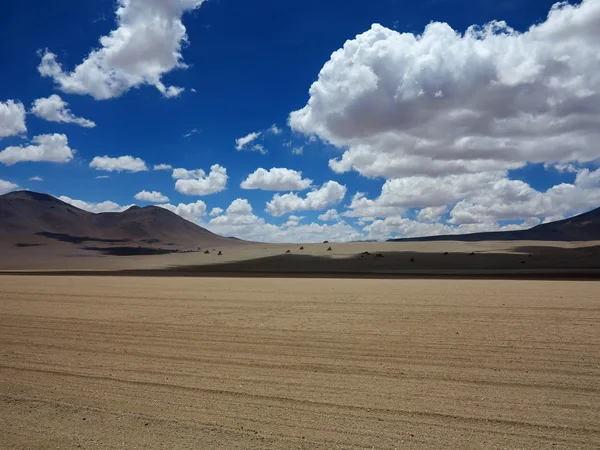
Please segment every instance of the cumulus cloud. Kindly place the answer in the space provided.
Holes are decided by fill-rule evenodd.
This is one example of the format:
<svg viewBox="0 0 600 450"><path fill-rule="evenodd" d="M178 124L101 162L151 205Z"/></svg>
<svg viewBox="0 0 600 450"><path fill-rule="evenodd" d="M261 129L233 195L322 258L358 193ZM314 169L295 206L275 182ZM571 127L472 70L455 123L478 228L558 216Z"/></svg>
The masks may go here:
<svg viewBox="0 0 600 450"><path fill-rule="evenodd" d="M154 165L153 170L157 171L170 170L172 169L172 166L168 164L157 164L159 165Z"/></svg>
<svg viewBox="0 0 600 450"><path fill-rule="evenodd" d="M210 215L210 216L214 216L213 217L221 215L224 211L222 208L218 207L215 207L211 210Z"/></svg>
<svg viewBox="0 0 600 450"><path fill-rule="evenodd" d="M262 132L252 132L247 135L243 137L236 139L236 149L239 151L243 151L241 150L247 149L248 145L250 144L257 139L262 135Z"/></svg>
<svg viewBox="0 0 600 450"><path fill-rule="evenodd" d="M0 179L0 195L16 190L19 186L18 185L13 183L6 180Z"/></svg>
<svg viewBox="0 0 600 450"><path fill-rule="evenodd" d="M425 223L400 217L388 217L382 220L377 220L362 229L366 234L367 239L385 240L394 237L414 237L463 234L494 231L513 231L527 229L539 224L539 220L524 221L518 224L502 226L495 222L491 222L476 224L466 224L458 226L453 226L441 223Z"/></svg>
<svg viewBox="0 0 600 450"><path fill-rule="evenodd" d="M556 185L545 191L538 191L526 182L508 178L507 172L500 171L471 174L451 175L436 178L430 177L411 177L387 180L383 186L380 196L371 200L361 193L355 195L344 216L357 217L367 221L389 218L398 218L408 209L419 208L417 221L423 223L437 222L450 210L448 224L459 225L478 224L483 227L488 226L490 230L497 229L497 222L508 220L540 221L546 217L567 215L580 213L600 205L600 170L581 169L577 173L573 182ZM443 232L450 231L442 227Z"/></svg>
<svg viewBox="0 0 600 450"><path fill-rule="evenodd" d="M340 219L339 213L334 209L331 209L318 216L318 220L323 221L329 222L330 221L339 221Z"/></svg>
<svg viewBox="0 0 600 450"><path fill-rule="evenodd" d="M134 198L140 201L155 203L161 203L168 202L169 198L161 193L157 191L153 191L149 192L150 191L143 190L135 195Z"/></svg>
<svg viewBox="0 0 600 450"><path fill-rule="evenodd" d="M301 221L305 218L304 216L300 216L290 215L285 223L280 226L283 228L295 227L298 226Z"/></svg>
<svg viewBox="0 0 600 450"><path fill-rule="evenodd" d="M0 163L10 166L20 162L44 162L67 163L73 159L75 151L69 147L67 137L63 134L47 134L34 137L31 144L23 146L14 146L8 147L0 152Z"/></svg>
<svg viewBox="0 0 600 450"><path fill-rule="evenodd" d="M270 214L277 217L293 211L312 210L322 210L329 206L339 203L345 197L347 190L346 186L340 184L334 181L327 181L323 186L308 193L305 198L301 198L297 194L291 193L281 195L277 193L266 206L266 211Z"/></svg>
<svg viewBox="0 0 600 450"><path fill-rule="evenodd" d="M422 208L419 212L417 218L418 222L427 223L439 222L443 215L447 213L448 209L445 205L444 206L434 207L430 207Z"/></svg>
<svg viewBox="0 0 600 450"><path fill-rule="evenodd" d="M206 205L203 201L199 200L195 202L187 204L180 203L176 206L171 204L161 204L156 206L161 207L175 213L189 221L196 222L203 216L206 215L206 211L207 209Z"/></svg>
<svg viewBox="0 0 600 450"><path fill-rule="evenodd" d="M257 189L271 191L286 191L303 190L309 188L312 184L312 180L302 178L302 172L297 171L285 168L274 168L267 170L260 168L248 176L241 184L241 188L246 189Z"/></svg>
<svg viewBox="0 0 600 450"><path fill-rule="evenodd" d="M94 213L113 212L121 212L127 209L133 205L122 206L114 202L110 201L105 201L97 203L88 202L71 198L66 196L60 196L59 199L64 202L72 205L80 209L90 212Z"/></svg>
<svg viewBox="0 0 600 450"><path fill-rule="evenodd" d="M598 158L597 145L600 139L600 60L597 56L600 43L600 1L584 0L579 4L558 3L551 10L546 20L520 34L503 22L492 22L482 27L472 26L463 35L444 23L430 23L422 34L399 33L376 24L333 53L310 89L310 97L306 106L290 115L289 124L296 131L316 136L342 149L342 157L330 160L330 168L339 173L355 170L365 176L395 178L412 175L440 175L513 169L524 166L528 162L544 163L587 162Z"/></svg>
<svg viewBox="0 0 600 450"><path fill-rule="evenodd" d="M52 78L61 91L73 94L88 94L99 100L119 97L130 89L146 84L154 86L166 97L175 97L183 91L181 87L165 86L161 79L165 74L173 70L186 68L181 52L182 46L187 43L186 29L182 22L183 14L199 7L205 0L118 0L116 14L117 28L99 39L100 47L91 51L84 61L70 72L62 67L55 54L47 50L43 55L38 69L41 75Z"/></svg>
<svg viewBox="0 0 600 450"><path fill-rule="evenodd" d="M112 172L119 172L124 171L132 173L144 171L148 170L146 164L142 159L128 155L114 158L105 155L101 157L95 157L92 161L89 166L97 170Z"/></svg>
<svg viewBox="0 0 600 450"><path fill-rule="evenodd" d="M545 191L538 191L525 182L520 180L501 179L495 182L488 188L458 202L450 212L451 218L449 222L455 224L478 224L502 220L539 220L546 217L565 216L583 212L600 206L600 169L593 171L584 169L579 171L573 183L563 183L552 187Z"/></svg>
<svg viewBox="0 0 600 450"><path fill-rule="evenodd" d="M25 120L26 113L24 105L22 103L12 100L8 100L5 102L0 102L0 139L10 136L18 135L27 131Z"/></svg>
<svg viewBox="0 0 600 450"><path fill-rule="evenodd" d="M36 181L40 182L44 181L42 177L36 176L34 176L29 178L29 181Z"/></svg>
<svg viewBox="0 0 600 450"><path fill-rule="evenodd" d="M234 236L251 241L274 242L320 242L324 240L335 241L349 241L361 239L364 235L346 223L326 224L300 224L302 217L292 216L283 226L278 226L268 223L262 218L255 215L249 202L245 199L235 199L224 213L212 219L206 224L207 228L216 233L225 236Z"/></svg>
<svg viewBox="0 0 600 450"><path fill-rule="evenodd" d="M502 179L507 175L505 171L455 175L448 175L436 178L423 176L419 176L388 180L384 183L380 196L373 200L366 198L363 193L357 193L352 200L349 211L343 214L348 217L375 218L381 218L400 214L408 208L441 207L473 195L482 190L491 188L495 182Z"/></svg>
<svg viewBox="0 0 600 450"><path fill-rule="evenodd" d="M68 107L68 103L63 100L59 95L54 94L47 98L40 98L34 101L34 103L31 109L31 113L43 119L53 122L68 123L73 123L88 128L94 128L96 125L93 121L73 115Z"/></svg>
<svg viewBox="0 0 600 450"><path fill-rule="evenodd" d="M201 178L205 176L204 170L200 169L190 170L182 168L175 168L172 173L172 177L177 180L184 179L188 179Z"/></svg>
<svg viewBox="0 0 600 450"><path fill-rule="evenodd" d="M226 169L218 164L214 164L211 168L210 172L207 176L201 168L193 171L189 171L185 169L174 169L173 176L176 180L175 189L179 192L186 195L196 195L200 196L212 194L225 190L228 178Z"/></svg>
<svg viewBox="0 0 600 450"><path fill-rule="evenodd" d="M291 151L293 155L300 156L302 155L304 151L304 147L303 146L299 146L297 147L293 147Z"/></svg>

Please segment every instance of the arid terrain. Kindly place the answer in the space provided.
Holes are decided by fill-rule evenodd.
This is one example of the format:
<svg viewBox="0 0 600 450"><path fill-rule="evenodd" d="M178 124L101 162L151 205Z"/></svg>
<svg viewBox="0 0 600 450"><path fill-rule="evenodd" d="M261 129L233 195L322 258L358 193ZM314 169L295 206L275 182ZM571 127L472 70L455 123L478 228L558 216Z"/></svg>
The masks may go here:
<svg viewBox="0 0 600 450"><path fill-rule="evenodd" d="M600 300L597 282L536 281L261 279L142 277L0 276L0 449L145 449L149 448L200 449L302 448L307 449L393 448L522 449L591 449L600 447Z"/></svg>

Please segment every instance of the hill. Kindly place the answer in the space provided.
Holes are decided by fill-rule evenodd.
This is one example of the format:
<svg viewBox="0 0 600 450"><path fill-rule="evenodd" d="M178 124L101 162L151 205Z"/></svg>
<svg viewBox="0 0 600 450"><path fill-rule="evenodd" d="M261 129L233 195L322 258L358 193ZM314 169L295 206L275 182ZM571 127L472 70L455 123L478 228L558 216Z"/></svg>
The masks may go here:
<svg viewBox="0 0 600 450"><path fill-rule="evenodd" d="M230 245L240 241L219 236L193 223L166 209L154 206L140 207L134 206L122 212L101 213L95 214L80 209L49 195L26 191L18 191L0 196L0 240L21 240L33 237L38 237L72 243L93 242L112 242L154 244L162 243L174 246Z"/></svg>
<svg viewBox="0 0 600 450"><path fill-rule="evenodd" d="M412 238L392 239L389 242L402 242L451 241L473 242L478 241L555 241L576 242L600 240L600 208L566 219L554 222L539 225L527 230L478 233L458 235L448 235Z"/></svg>

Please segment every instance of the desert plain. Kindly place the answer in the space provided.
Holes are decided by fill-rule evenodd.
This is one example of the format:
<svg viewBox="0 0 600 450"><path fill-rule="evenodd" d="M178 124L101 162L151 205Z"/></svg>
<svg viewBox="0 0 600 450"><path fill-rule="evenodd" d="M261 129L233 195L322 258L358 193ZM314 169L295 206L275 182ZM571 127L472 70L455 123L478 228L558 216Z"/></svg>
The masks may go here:
<svg viewBox="0 0 600 450"><path fill-rule="evenodd" d="M0 449L237 449L290 448L313 449L421 449L425 448L490 449L590 449L600 447L600 297L597 281L303 278L253 278L2 275L0 281Z"/></svg>

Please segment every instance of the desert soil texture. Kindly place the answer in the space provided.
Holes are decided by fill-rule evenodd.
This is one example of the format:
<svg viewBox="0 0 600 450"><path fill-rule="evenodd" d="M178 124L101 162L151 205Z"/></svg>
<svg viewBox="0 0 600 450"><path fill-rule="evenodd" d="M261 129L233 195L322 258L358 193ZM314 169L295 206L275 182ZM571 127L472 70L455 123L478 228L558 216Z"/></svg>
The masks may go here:
<svg viewBox="0 0 600 450"><path fill-rule="evenodd" d="M15 276L0 276L0 449L254 449L275 448L328 449L505 449L591 449L600 447L600 299L598 282L447 280L259 279L159 277Z"/></svg>

